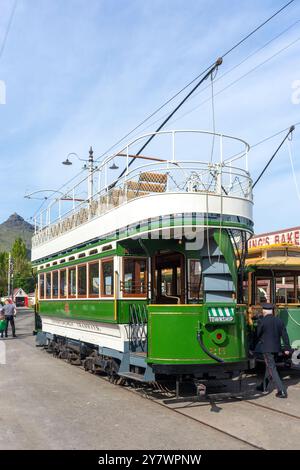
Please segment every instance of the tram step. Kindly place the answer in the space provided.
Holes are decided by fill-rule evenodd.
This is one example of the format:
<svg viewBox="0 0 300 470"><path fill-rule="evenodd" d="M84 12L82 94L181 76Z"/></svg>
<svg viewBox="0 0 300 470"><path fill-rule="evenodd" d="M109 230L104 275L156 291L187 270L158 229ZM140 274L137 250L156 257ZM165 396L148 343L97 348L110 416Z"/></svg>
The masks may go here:
<svg viewBox="0 0 300 470"><path fill-rule="evenodd" d="M132 379L140 382L144 382L146 381L144 377L144 375L135 373L133 372L128 372L124 373L119 373L118 375L121 377Z"/></svg>

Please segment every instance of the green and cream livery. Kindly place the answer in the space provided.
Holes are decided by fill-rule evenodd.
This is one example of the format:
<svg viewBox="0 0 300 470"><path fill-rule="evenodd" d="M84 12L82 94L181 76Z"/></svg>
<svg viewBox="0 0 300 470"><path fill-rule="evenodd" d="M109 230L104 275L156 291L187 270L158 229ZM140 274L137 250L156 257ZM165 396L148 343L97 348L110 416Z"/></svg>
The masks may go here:
<svg viewBox="0 0 300 470"><path fill-rule="evenodd" d="M241 288L246 244L253 231L252 214L252 185L247 165L249 147L244 141L228 136L202 131L166 131L155 134L155 145L149 155L136 155L136 145L142 144L149 135L137 139L117 153L108 157L88 174L88 196L80 201L79 186L51 200L48 208L37 218L32 245L32 261L38 275L37 341L60 356L82 363L90 370L102 369L112 375L145 381L155 381L162 375L203 377L241 370L247 367L247 350L245 326L246 307L243 303ZM112 178L110 169L116 167L115 162L125 169L117 179ZM98 177L98 191L92 188ZM201 160L205 154L209 155L208 161Z"/></svg>

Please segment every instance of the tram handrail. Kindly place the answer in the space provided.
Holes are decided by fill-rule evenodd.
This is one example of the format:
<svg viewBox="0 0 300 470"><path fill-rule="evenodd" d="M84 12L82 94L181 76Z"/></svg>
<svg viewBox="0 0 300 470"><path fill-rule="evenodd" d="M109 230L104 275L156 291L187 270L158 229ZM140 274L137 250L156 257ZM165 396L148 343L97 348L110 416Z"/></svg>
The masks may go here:
<svg viewBox="0 0 300 470"><path fill-rule="evenodd" d="M188 192L197 192L238 197L248 200L252 200L252 182L248 170L248 157L249 145L242 139L221 133L202 130L188 129L190 130L179 130L161 131L142 135L125 145L122 149L103 159L93 173L98 175L98 191L89 199L82 199L78 198L80 187L85 178L64 193L58 198L49 199L49 206L43 210L34 218L35 228L35 234L32 241L35 246L39 244L39 235L43 234L52 229L57 232L56 237L63 229L63 233L93 218L97 215L101 215L116 207L134 198L157 192L165 193ZM187 134L189 133L220 137L220 162L199 160L180 160L176 159L175 137L179 134ZM129 168L131 158L140 158L129 151L132 146L143 139L153 135L170 135L172 139L172 158L164 160L154 157L146 157L153 161L137 165L134 169ZM109 182L107 174L110 163L120 154L126 158L126 170L124 175ZM242 143L245 149L229 158L224 158L223 140L228 139ZM141 182L141 175L150 172L167 175L167 182L163 190L159 186L159 181ZM246 168L241 168L232 164L242 157L246 157ZM73 207L62 210L62 201L73 201ZM129 194L130 184L134 186L131 194ZM73 217L80 220L74 222ZM196 151L201 153L201 147ZM145 155L140 157L146 159ZM69 229L65 228L69 224Z"/></svg>

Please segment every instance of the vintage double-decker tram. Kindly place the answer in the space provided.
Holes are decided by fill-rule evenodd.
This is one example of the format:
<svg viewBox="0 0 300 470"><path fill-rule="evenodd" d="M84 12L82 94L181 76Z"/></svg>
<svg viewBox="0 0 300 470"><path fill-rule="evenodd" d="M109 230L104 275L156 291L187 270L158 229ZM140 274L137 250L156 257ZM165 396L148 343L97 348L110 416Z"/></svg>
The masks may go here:
<svg viewBox="0 0 300 470"><path fill-rule="evenodd" d="M132 159L137 145L141 145L150 135L140 137L119 152L106 158L89 176L89 193L83 202L78 202L78 187L67 191L51 201L48 208L36 219L36 230L32 245L32 261L38 275L38 307L37 341L56 355L93 371L103 370L113 377L120 377L144 381L154 381L163 375L199 378L229 374L248 368L246 333L246 305L242 304L242 294L238 286L243 269L247 241L253 232L252 211L252 184L248 170L248 144L239 139L219 134L194 131L165 131L157 133L151 156L140 155ZM116 166L126 166L120 177L114 179L110 170ZM98 190L94 192L91 188L98 177ZM63 204L73 206L64 213ZM211 140L214 139L214 156L211 150Z"/></svg>
<svg viewBox="0 0 300 470"><path fill-rule="evenodd" d="M260 313L262 303L267 302L274 304L275 308L275 314L280 316L285 323L292 347L295 350L292 357L292 363L296 364L300 364L300 227L296 227L289 229L256 235L249 240L248 253L246 261L246 265L248 270L248 280L247 284L250 319Z"/></svg>

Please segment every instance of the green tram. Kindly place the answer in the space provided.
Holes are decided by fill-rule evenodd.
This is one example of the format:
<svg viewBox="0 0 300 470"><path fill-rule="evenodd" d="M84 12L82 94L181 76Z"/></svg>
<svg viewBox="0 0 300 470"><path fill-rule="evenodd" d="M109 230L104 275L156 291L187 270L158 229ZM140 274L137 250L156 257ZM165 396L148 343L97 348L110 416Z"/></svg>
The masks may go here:
<svg viewBox="0 0 300 470"><path fill-rule="evenodd" d="M38 276L38 305L36 317L37 342L54 354L91 371L103 370L116 379L120 377L152 383L163 376L197 379L230 376L248 368L246 323L247 305L243 304L240 279L243 273L247 241L253 233L252 210L252 185L247 166L249 145L241 140L220 134L193 130L189 131L164 131L157 134L155 139L164 138L164 145L155 147L155 157L140 155L131 160L136 144L141 144L149 135L141 137L117 153L108 157L88 175L89 191L86 199L78 203L77 188L69 190L50 202L49 207L38 217L32 244L32 262ZM209 161L200 160L212 138L219 143L220 154ZM120 177L113 179L109 170L123 163L125 170ZM187 159L186 145L179 145L182 137L193 142ZM63 213L63 203L73 205ZM98 176L98 192L92 189ZM166 137L172 143L169 150L166 145ZM195 146L195 137L201 141Z"/></svg>
<svg viewBox="0 0 300 470"><path fill-rule="evenodd" d="M261 309L260 305L265 302L269 302L275 305L276 315L280 316L285 323L290 340L292 349L294 349L291 364L296 365L300 365L300 228L296 227L282 232L274 232L256 236L249 241L248 255L246 261L246 268L248 272L248 279L246 283L248 292L249 320L250 326L253 322L253 318L256 318L260 313Z"/></svg>

